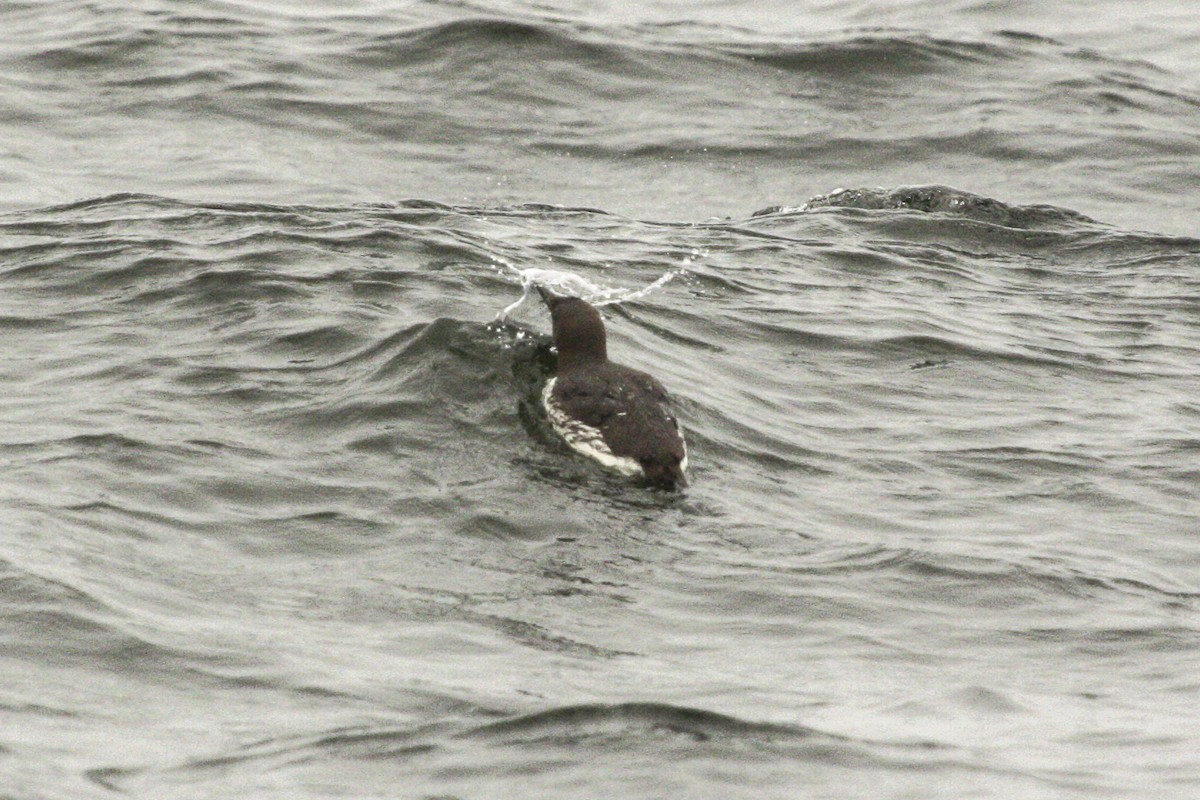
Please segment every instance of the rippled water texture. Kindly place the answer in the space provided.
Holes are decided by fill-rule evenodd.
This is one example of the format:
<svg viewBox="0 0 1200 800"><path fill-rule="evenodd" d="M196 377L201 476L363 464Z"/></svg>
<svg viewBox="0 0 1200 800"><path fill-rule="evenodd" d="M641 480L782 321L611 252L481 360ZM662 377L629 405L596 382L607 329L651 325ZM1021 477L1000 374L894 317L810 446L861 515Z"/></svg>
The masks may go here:
<svg viewBox="0 0 1200 800"><path fill-rule="evenodd" d="M658 219L695 220L806 199L838 187L949 184L1017 203L1055 203L1121 225L1190 236L1200 213L1200 97L1194 8L1183 2L1091 2L1087 12L1008 2L843 3L807 12L793 3L654 4L631 11L625 3L309 3L148 2L127 4L54 1L0 3L6 33L0 43L0 203L23 208L129 190L200 201L369 202L414 197L444 202L559 203Z"/></svg>
<svg viewBox="0 0 1200 800"><path fill-rule="evenodd" d="M1193 798L1200 789L1200 499L1200 242L1196 234L1200 92L1181 66L1197 56L1199 24L1172 4L1097 4L1090 18L1009 3L839 4L808 12L757 4L618 6L310 5L145 2L128 6L0 2L0 467L0 798L646 797ZM583 463L549 437L535 398L554 365L546 313L532 301L496 320L521 295L520 269L564 272L633 299L604 306L613 358L655 373L676 397L694 465L688 491L673 495L628 484Z"/></svg>

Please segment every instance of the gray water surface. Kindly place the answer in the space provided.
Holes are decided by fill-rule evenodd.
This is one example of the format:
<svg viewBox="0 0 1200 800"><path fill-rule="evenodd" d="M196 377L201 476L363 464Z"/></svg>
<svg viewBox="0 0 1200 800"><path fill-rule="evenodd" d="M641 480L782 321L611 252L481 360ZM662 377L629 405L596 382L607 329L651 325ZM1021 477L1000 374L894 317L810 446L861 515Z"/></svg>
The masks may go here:
<svg viewBox="0 0 1200 800"><path fill-rule="evenodd" d="M246 4L154 1L136 4L0 3L0 629L0 798L172 797L1189 798L1200 794L1200 399L1200 240L1195 239L1200 169L1200 24L1177 3L1093 3L1093 13L1001 3L655 5L633 12L618 4ZM493 320L521 291L514 268L563 269L605 286L642 287L675 270L679 276L645 298L604 308L613 358L655 373L676 397L694 468L682 496L629 485L578 460L544 434L535 397L553 366L546 312L529 303L504 325Z"/></svg>

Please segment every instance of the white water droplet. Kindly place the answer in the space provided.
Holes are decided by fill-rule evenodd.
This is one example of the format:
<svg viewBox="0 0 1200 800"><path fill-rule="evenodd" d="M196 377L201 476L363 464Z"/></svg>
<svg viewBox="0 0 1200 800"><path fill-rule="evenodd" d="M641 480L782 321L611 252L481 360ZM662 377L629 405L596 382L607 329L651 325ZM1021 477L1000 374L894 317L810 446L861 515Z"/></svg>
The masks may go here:
<svg viewBox="0 0 1200 800"><path fill-rule="evenodd" d="M649 285L640 288L618 287L604 287L570 271L552 269L532 268L520 270L505 260L496 259L512 270L522 283L522 296L498 313L497 321L506 321L510 315L518 309L538 286L557 294L578 297L596 306L604 306L642 298L657 290L676 277L685 273L688 259L683 267L665 273Z"/></svg>

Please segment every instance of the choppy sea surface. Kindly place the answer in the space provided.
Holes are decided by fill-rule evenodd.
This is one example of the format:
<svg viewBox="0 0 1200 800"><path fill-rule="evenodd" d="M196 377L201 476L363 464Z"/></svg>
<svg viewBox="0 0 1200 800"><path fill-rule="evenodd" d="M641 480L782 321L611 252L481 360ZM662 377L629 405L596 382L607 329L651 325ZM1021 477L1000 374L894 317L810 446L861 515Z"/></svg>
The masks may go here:
<svg viewBox="0 0 1200 800"><path fill-rule="evenodd" d="M1194 798L1200 796L1200 382L1200 19L1191 3L859 2L786 3L376 2L2 2L0 13L0 798ZM535 396L554 366L547 315L532 302L500 321L527 268L555 269L621 292L660 287L604 309L614 359L655 373L676 398L693 465L689 489L675 495L628 484L576 459L546 434Z"/></svg>

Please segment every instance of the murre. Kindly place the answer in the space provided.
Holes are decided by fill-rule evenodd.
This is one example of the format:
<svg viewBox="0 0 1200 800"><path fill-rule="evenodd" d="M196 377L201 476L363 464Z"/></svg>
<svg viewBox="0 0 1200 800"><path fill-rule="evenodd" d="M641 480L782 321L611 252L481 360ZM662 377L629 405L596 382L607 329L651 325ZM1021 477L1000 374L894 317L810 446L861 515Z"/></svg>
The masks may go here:
<svg viewBox="0 0 1200 800"><path fill-rule="evenodd" d="M551 312L554 340L558 353L557 375L547 381L541 397L551 427L574 450L599 462L602 466L629 477L641 477L654 486L671 490L686 486L687 447L664 387L650 374L608 361L604 323L597 309L578 297L560 296L538 287Z"/></svg>

